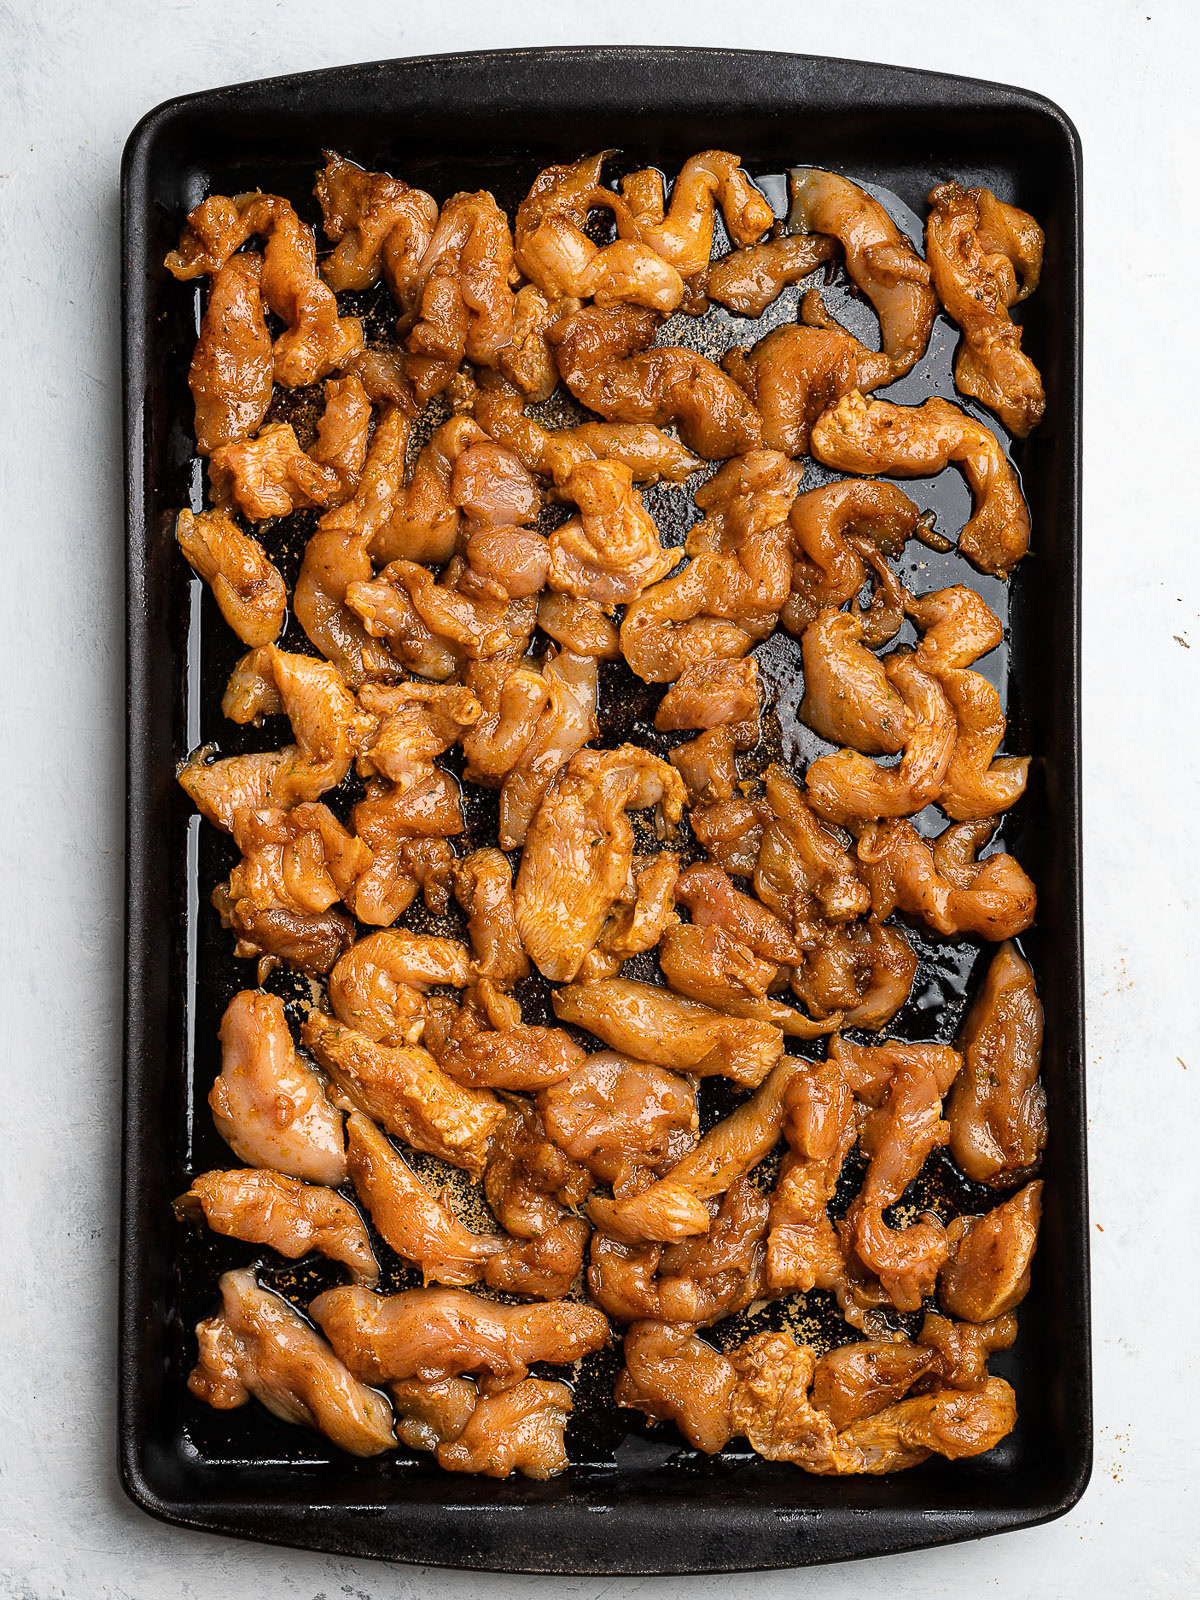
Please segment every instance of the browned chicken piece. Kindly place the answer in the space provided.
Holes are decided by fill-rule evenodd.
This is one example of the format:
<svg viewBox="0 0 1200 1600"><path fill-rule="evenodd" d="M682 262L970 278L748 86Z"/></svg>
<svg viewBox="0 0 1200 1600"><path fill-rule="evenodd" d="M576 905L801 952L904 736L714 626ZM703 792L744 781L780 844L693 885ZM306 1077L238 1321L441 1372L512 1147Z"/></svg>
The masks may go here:
<svg viewBox="0 0 1200 1600"><path fill-rule="evenodd" d="M503 1120L504 1108L491 1092L463 1088L440 1069L430 1053L420 1047L389 1048L339 1024L324 1012L312 1011L302 1027L302 1040L347 1099L396 1137L477 1176L484 1170L490 1138Z"/></svg>
<svg viewBox="0 0 1200 1600"><path fill-rule="evenodd" d="M391 926L422 890L428 909L440 913L447 908L456 862L446 837L462 831L463 821L458 786L449 775L435 768L426 777L405 790L377 781L368 785L367 797L351 809L352 827L373 853L370 865L357 879L349 903L359 921L375 926Z"/></svg>
<svg viewBox="0 0 1200 1600"><path fill-rule="evenodd" d="M389 1382L416 1377L429 1381L471 1373L491 1373L504 1378L524 1379L532 1362L567 1365L604 1347L609 1337L608 1322L596 1308L566 1301L520 1305L499 1304L456 1289L415 1289L387 1297L349 1286L324 1292L308 1308L350 1370L367 1382Z"/></svg>
<svg viewBox="0 0 1200 1600"><path fill-rule="evenodd" d="M570 1390L563 1383L529 1378L514 1386L480 1398L460 1436L437 1447L438 1465L450 1471L480 1473L496 1479L515 1473L540 1481L561 1473L569 1464L562 1434L573 1406Z"/></svg>
<svg viewBox="0 0 1200 1600"><path fill-rule="evenodd" d="M409 682L396 685L365 684L359 693L358 703L373 725L361 742L358 769L361 776L383 776L404 792L429 780L435 758L449 750L479 718L483 709L469 690L461 686Z"/></svg>
<svg viewBox="0 0 1200 1600"><path fill-rule="evenodd" d="M972 1180L1006 1188L1021 1181L1036 1168L1047 1138L1045 1092L1039 1076L1044 1017L1032 970L1010 941L1003 943L995 953L982 986L965 1018L959 1041L964 1064L947 1101L946 1114L950 1127L950 1150L958 1166Z"/></svg>
<svg viewBox="0 0 1200 1600"><path fill-rule="evenodd" d="M578 1205L594 1187L588 1168L573 1160L548 1138L535 1105L527 1099L509 1098L506 1103L505 1119L491 1147L483 1187L488 1204L506 1232L517 1238L534 1239L550 1234L561 1220L564 1209Z"/></svg>
<svg viewBox="0 0 1200 1600"><path fill-rule="evenodd" d="M972 933L997 941L1013 938L1033 923L1037 901L1035 886L1013 856L1000 852L979 860L976 855L994 831L994 822L986 820L953 825L931 842L922 837L908 821L898 820L865 829L857 844L857 855L862 875L869 888L875 916L883 919L897 909L918 917L943 936Z"/></svg>
<svg viewBox="0 0 1200 1600"><path fill-rule="evenodd" d="M1025 1298L1030 1285L1031 1263L1036 1247L1041 1214L1041 1180L1030 1183L982 1217L958 1217L947 1228L951 1254L938 1275L938 1294L941 1305L951 1316L970 1323L988 1323L1013 1310Z"/></svg>
<svg viewBox="0 0 1200 1600"><path fill-rule="evenodd" d="M838 1432L865 1418L873 1416L905 1396L911 1387L935 1366L935 1356L930 1350L907 1341L868 1340L831 1349L816 1362L810 1396L814 1408L826 1414Z"/></svg>
<svg viewBox="0 0 1200 1600"><path fill-rule="evenodd" d="M788 226L796 231L836 237L844 249L847 270L856 287L869 299L879 317L882 348L891 365L893 379L907 373L924 354L938 309L938 299L930 285L930 268L876 199L844 177L816 169L798 167L791 172L792 210Z"/></svg>
<svg viewBox="0 0 1200 1600"><path fill-rule="evenodd" d="M333 967L328 980L328 1000L339 1020L380 1043L394 1047L421 1042L427 1016L426 995L434 984L464 988L472 977L467 947L454 940L392 928L358 939Z"/></svg>
<svg viewBox="0 0 1200 1600"><path fill-rule="evenodd" d="M730 349L721 365L747 395L762 419L762 444L793 458L808 453L814 423L843 396L855 391L868 392L892 379L892 365L886 356L870 350L836 324L827 328L786 324L770 331L749 350Z"/></svg>
<svg viewBox="0 0 1200 1600"><path fill-rule="evenodd" d="M972 491L975 510L959 536L957 549L983 571L1003 577L1026 554L1030 535L1029 515L1016 474L992 431L954 405L936 395L919 406L902 406L852 393L842 398L813 425L811 453L826 466L864 475L931 477L953 464L960 466Z"/></svg>
<svg viewBox="0 0 1200 1600"><path fill-rule="evenodd" d="M874 918L826 927L814 948L806 950L790 981L794 993L815 1017L840 1016L842 1028L880 1029L899 1011L908 998L917 967L917 955L899 930Z"/></svg>
<svg viewBox="0 0 1200 1600"><path fill-rule="evenodd" d="M627 302L662 312L674 311L684 297L684 282L667 257L639 239L636 223L624 199L601 184L601 170L609 151L567 165L550 167L541 172L517 210L515 221L515 257L518 268L550 301L594 299L599 306ZM621 238L601 247L588 235L589 213L601 207L615 214Z"/></svg>
<svg viewBox="0 0 1200 1600"><path fill-rule="evenodd" d="M535 1091L562 1080L582 1060L585 1054L563 1029L522 1024L518 1007L515 1021L487 1022L476 1005L464 1003L435 1042L427 1033L426 1042L445 1071L464 1085L518 1091Z"/></svg>
<svg viewBox="0 0 1200 1600"><path fill-rule="evenodd" d="M389 1386L397 1416L396 1433L400 1441L411 1449L434 1451L443 1443L452 1442L462 1434L478 1401L478 1389L470 1378L452 1378L429 1381L413 1378Z"/></svg>
<svg viewBox="0 0 1200 1600"><path fill-rule="evenodd" d="M511 866L501 850L486 848L473 851L456 868L454 884L455 895L467 919L467 929L473 954L472 969L476 976L489 979L500 988L509 988L529 975L530 963L522 947L516 923Z"/></svg>
<svg viewBox="0 0 1200 1600"><path fill-rule="evenodd" d="M641 1321L630 1326L624 1336L624 1365L613 1394L618 1405L643 1411L652 1421L674 1422L689 1444L707 1454L714 1454L727 1444L733 1430L730 1415L736 1376L731 1361L689 1330L660 1321Z"/></svg>
<svg viewBox="0 0 1200 1600"><path fill-rule="evenodd" d="M322 276L335 292L369 289L382 274L397 304L405 311L411 308L421 260L430 242L438 217L438 206L431 196L385 173L367 171L331 151L325 151L325 168L318 175L314 191L321 205L325 233L336 247L322 264Z"/></svg>
<svg viewBox="0 0 1200 1600"><path fill-rule="evenodd" d="M915 1311L930 1291L948 1252L945 1226L932 1213L900 1231L887 1226L882 1211L898 1202L932 1150L948 1143L949 1129L941 1114L942 1102L961 1065L961 1056L949 1046L891 1040L877 1046L859 1046L837 1037L829 1045L829 1058L837 1063L858 1100L871 1109L862 1126L860 1142L871 1160L864 1183L848 1214L845 1227L860 1260L877 1277L894 1305L902 1311Z"/></svg>
<svg viewBox="0 0 1200 1600"><path fill-rule="evenodd" d="M815 1021L771 993L788 977L775 962L764 960L723 927L677 924L664 930L659 945L659 962L670 989L732 1017L757 1019L780 1028L787 1037L806 1039L816 1038L838 1026L838 1018Z"/></svg>
<svg viewBox="0 0 1200 1600"><path fill-rule="evenodd" d="M783 1052L783 1033L768 1024L731 1018L664 990L661 986L627 979L615 978L589 983L577 983L555 990L551 1001L560 1020L585 1028L613 1048L636 1059L700 1076L723 1075L748 1088L760 1084Z"/></svg>
<svg viewBox="0 0 1200 1600"><path fill-rule="evenodd" d="M333 1187L346 1182L347 1171L341 1115L330 1102L323 1083L314 1070L297 1056L281 999L272 995L243 990L228 1004L221 1023L222 1069L210 1092L209 1102L218 1132L242 1161L253 1167L271 1168L290 1176Z"/></svg>
<svg viewBox="0 0 1200 1600"><path fill-rule="evenodd" d="M239 959L258 959L257 974L260 984L280 963L315 977L325 975L343 952L353 943L356 929L350 917L340 912L304 913L277 906L258 908L248 899L234 900L228 884L222 883L213 892L210 901L220 916L222 928L237 933L233 954Z"/></svg>
<svg viewBox="0 0 1200 1600"><path fill-rule="evenodd" d="M771 206L744 171L737 156L726 152L709 150L688 158L673 185L668 208L662 173L652 167L626 175L621 181L621 192L627 208L616 210L617 231L622 238L635 238L676 269L683 279L693 278L708 266L712 252L717 206L721 209L730 237L736 246L749 246L759 239L775 221Z"/></svg>
<svg viewBox="0 0 1200 1600"><path fill-rule="evenodd" d="M463 1226L446 1203L434 1196L380 1130L357 1110L346 1119L348 1168L356 1190L384 1241L397 1255L419 1267L425 1281L461 1286L480 1282L487 1260L503 1251L506 1241L495 1235L474 1233Z"/></svg>
<svg viewBox="0 0 1200 1600"><path fill-rule="evenodd" d="M737 889L726 872L719 865L710 862L689 867L679 878L676 890L677 901L689 911L692 923L698 927L715 927L723 929L764 961L791 966L801 959L802 951L785 921L754 898Z"/></svg>
<svg viewBox="0 0 1200 1600"><path fill-rule="evenodd" d="M560 593L546 592L538 598L537 625L560 645L576 654L601 660L616 660L621 657L617 627L596 603Z"/></svg>
<svg viewBox="0 0 1200 1600"><path fill-rule="evenodd" d="M781 616L787 628L801 634L823 607L839 608L857 595L867 580L869 567L885 555L900 555L909 539L917 537L928 519L896 485L870 480L844 480L797 495L788 519L795 557L789 598ZM884 622L878 612L863 615L864 640L873 647L883 643L897 631L902 617Z"/></svg>
<svg viewBox="0 0 1200 1600"><path fill-rule="evenodd" d="M628 603L672 570L684 556L681 548L662 549L655 521L644 508L629 468L616 460L581 462L572 469L561 491L580 508L578 513L550 534L549 588L583 599L589 599L606 608Z"/></svg>
<svg viewBox="0 0 1200 1600"><path fill-rule="evenodd" d="M608 1050L586 1056L563 1078L540 1092L537 1102L547 1135L572 1160L582 1165L621 1196L635 1188L646 1174L661 1176L694 1147L699 1126L695 1085L685 1076Z"/></svg>
<svg viewBox="0 0 1200 1600"><path fill-rule="evenodd" d="M185 509L178 514L175 532L179 547L197 575L209 584L224 619L244 643L253 647L271 644L281 632L287 608L287 591L282 577L256 540L244 533L228 515L218 510L195 514Z"/></svg>
<svg viewBox="0 0 1200 1600"><path fill-rule="evenodd" d="M816 945L829 932L825 924L846 922L871 909L870 896L842 839L821 823L807 798L783 766L774 764L765 773L766 820L754 869L754 888L757 899L791 927L801 947Z"/></svg>
<svg viewBox="0 0 1200 1600"><path fill-rule="evenodd" d="M996 1446L1015 1426L1017 1414L1014 1391L1002 1378L989 1378L979 1391L965 1391L949 1387L909 1397L844 1429L838 1436L835 1466L813 1470L881 1474L916 1465L935 1453L952 1460L982 1454Z"/></svg>
<svg viewBox="0 0 1200 1600"><path fill-rule="evenodd" d="M835 1193L843 1163L858 1134L853 1097L836 1061L817 1065L796 1079L789 1090L783 1130L788 1146L771 1196L766 1259L766 1280L771 1291L806 1292L813 1288L841 1290L845 1274L844 1254L826 1207Z"/></svg>
<svg viewBox="0 0 1200 1600"><path fill-rule="evenodd" d="M1017 1335L1017 1319L1011 1312L984 1324L955 1322L934 1312L926 1312L917 1342L932 1353L934 1360L929 1374L953 1389L981 1389L988 1380L987 1362L992 1351L1010 1349Z"/></svg>
<svg viewBox="0 0 1200 1600"><path fill-rule="evenodd" d="M282 1297L260 1287L249 1269L225 1273L221 1278L222 1310L196 1326L200 1357L187 1383L192 1394L219 1410L235 1409L254 1397L280 1420L317 1429L342 1449L359 1456L371 1456L396 1447L391 1410L385 1398L353 1377L327 1344Z"/></svg>
<svg viewBox="0 0 1200 1600"><path fill-rule="evenodd" d="M964 332L955 360L955 386L996 413L1010 432L1024 438L1045 414L1045 394L1038 369L1021 348L1022 328L1011 320L1010 308L1037 287L1044 237L1038 223L1027 213L999 201L988 189L964 189L954 181L938 185L929 195L930 212L926 224L926 248L934 286L945 310Z"/></svg>
<svg viewBox="0 0 1200 1600"><path fill-rule="evenodd" d="M211 282L199 337L189 367L188 380L195 405L195 432L197 452L203 456L255 434L269 410L273 393L273 367L271 341L264 317L261 294L262 256L250 252L232 256L215 274Z"/></svg>
<svg viewBox="0 0 1200 1600"><path fill-rule="evenodd" d="M245 1169L228 1171L210 1171L193 1179L187 1192L174 1202L177 1215L205 1221L214 1232L251 1243L265 1245L291 1259L298 1259L313 1251L346 1265L356 1281L374 1284L380 1273L361 1216L348 1201L328 1186L306 1183L272 1170Z"/></svg>
<svg viewBox="0 0 1200 1600"><path fill-rule="evenodd" d="M799 716L824 739L867 755L897 754L904 749L913 729L913 714L887 675L885 664L864 645L863 619L853 610L847 612L826 608L805 629L801 640L804 690Z"/></svg>
<svg viewBox="0 0 1200 1600"><path fill-rule="evenodd" d="M660 702L655 717L655 728L660 731L687 729L707 730L727 724L732 727L736 744L748 748L758 741L759 695L757 660L750 659L693 664L670 686Z"/></svg>
<svg viewBox="0 0 1200 1600"><path fill-rule="evenodd" d="M577 753L548 789L528 831L514 893L517 924L524 948L541 973L555 981L568 982L576 976L586 954L594 947L633 866L633 829L626 812L656 806L661 827L673 828L681 819L685 798L683 782L672 766L632 744L610 751Z"/></svg>
<svg viewBox="0 0 1200 1600"><path fill-rule="evenodd" d="M286 325L273 346L274 380L287 387L307 386L341 367L363 347L362 324L357 318L339 319L335 296L317 275L315 239L312 230L299 219L290 203L280 197L256 192L232 198L214 195L190 212L177 251L167 256L165 264L178 280L216 274L235 251L254 235L266 238L261 279L262 297L269 309Z"/></svg>
<svg viewBox="0 0 1200 1600"><path fill-rule="evenodd" d="M743 247L713 261L700 278L699 285L706 297L743 317L758 318L786 286L799 282L832 257L836 249L835 240L817 235L785 234L780 237Z"/></svg>
<svg viewBox="0 0 1200 1600"><path fill-rule="evenodd" d="M512 341L514 296L509 281L513 266L513 241L507 218L490 192L458 193L445 202L412 284L413 313L402 319L409 356L407 367L420 405L448 386L464 359L479 365L494 366L500 354Z"/></svg>
<svg viewBox="0 0 1200 1600"><path fill-rule="evenodd" d="M549 330L562 378L577 400L608 421L676 425L685 447L707 460L719 460L748 452L761 443L761 421L739 385L704 355L679 347L661 346L650 349L657 321L652 313L628 307L584 307Z"/></svg>
<svg viewBox="0 0 1200 1600"><path fill-rule="evenodd" d="M954 751L957 729L954 713L939 680L929 672L919 652L898 649L884 662L887 695L860 676L856 685L863 700L870 687L877 691L874 705L859 704L855 714L860 727L869 719L877 728L899 714L894 705L897 699L907 708L908 718L902 756L897 766L883 767L856 750L844 749L817 758L807 769L805 780L809 804L822 819L841 825L913 815L938 798Z"/></svg>

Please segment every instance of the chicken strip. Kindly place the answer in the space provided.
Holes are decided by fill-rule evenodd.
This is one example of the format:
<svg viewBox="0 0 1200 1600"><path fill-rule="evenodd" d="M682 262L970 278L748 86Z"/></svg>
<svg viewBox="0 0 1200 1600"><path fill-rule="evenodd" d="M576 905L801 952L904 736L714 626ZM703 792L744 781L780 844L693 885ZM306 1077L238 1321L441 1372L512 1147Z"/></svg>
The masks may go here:
<svg viewBox="0 0 1200 1600"><path fill-rule="evenodd" d="M786 287L801 281L834 255L837 242L819 235L786 234L738 249L717 259L701 274L697 286L709 300L717 302L736 314L748 318L758 318Z"/></svg>
<svg viewBox="0 0 1200 1600"><path fill-rule="evenodd" d="M195 406L195 435L197 452L203 457L257 432L269 409L273 394L272 346L263 311L261 288L263 257L248 252L232 256L215 274L210 285L199 337L189 367L188 380Z"/></svg>
<svg viewBox="0 0 1200 1600"><path fill-rule="evenodd" d="M1033 922L1037 901L1035 886L1013 856L1000 852L981 860L975 859L995 827L987 820L953 825L931 842L924 839L908 821L896 820L865 829L857 844L857 856L864 881L869 887L874 915L883 919L897 909L919 917L944 937L970 932L995 941L1009 939L1026 930Z"/></svg>
<svg viewBox="0 0 1200 1600"><path fill-rule="evenodd" d="M540 1091L537 1102L547 1134L573 1161L580 1162L619 1196L636 1188L645 1175L660 1176L694 1147L699 1126L696 1090L690 1078L607 1050L584 1057L566 1077Z"/></svg>
<svg viewBox="0 0 1200 1600"><path fill-rule="evenodd" d="M561 491L580 508L578 513L550 534L549 589L593 601L606 608L628 603L674 568L684 556L681 548L662 549L657 524L644 508L629 468L618 461L604 460L576 464Z"/></svg>
<svg viewBox="0 0 1200 1600"><path fill-rule="evenodd" d="M176 541L195 573L209 584L224 619L243 642L251 647L272 644L282 630L287 608L287 591L282 577L256 540L244 533L228 515L218 509L197 514L185 509L179 513L175 529Z"/></svg>
<svg viewBox="0 0 1200 1600"><path fill-rule="evenodd" d="M870 350L836 324L827 328L786 324L770 331L749 350L733 347L722 360L722 367L748 396L762 419L762 443L791 457L808 454L814 423L842 397L856 391L867 393L892 379L893 369L888 357Z"/></svg>
<svg viewBox="0 0 1200 1600"><path fill-rule="evenodd" d="M437 1450L438 1464L446 1470L484 1474L494 1478L504 1478L515 1472L536 1480L548 1479L564 1471L569 1463L562 1434L574 1404L565 1384L529 1377L518 1384L484 1396L477 1403L465 1427L455 1440L442 1443Z"/></svg>
<svg viewBox="0 0 1200 1600"><path fill-rule="evenodd" d="M431 196L385 173L369 172L331 151L324 151L325 166L318 175L314 191L321 206L326 236L335 243L335 250L322 262L322 276L335 292L369 289L382 274L395 301L404 312L411 308L421 260L431 240L438 217L438 206Z"/></svg>
<svg viewBox="0 0 1200 1600"><path fill-rule="evenodd" d="M863 645L864 625L859 614L825 608L806 626L801 641L805 692L799 716L825 740L867 755L891 755L904 749L914 730L914 715L886 672L885 664Z"/></svg>
<svg viewBox="0 0 1200 1600"><path fill-rule="evenodd" d="M1033 1181L982 1217L959 1217L947 1228L950 1256L938 1274L938 1294L942 1307L952 1316L974 1324L989 1323L1015 1309L1028 1292L1041 1215L1041 1181Z"/></svg>
<svg viewBox="0 0 1200 1600"><path fill-rule="evenodd" d="M467 918L467 929L473 953L472 969L476 976L488 979L501 988L509 988L528 976L531 969L529 960L521 945L516 922L511 865L501 850L487 848L474 851L457 866L454 885L455 895Z"/></svg>
<svg viewBox="0 0 1200 1600"><path fill-rule="evenodd" d="M688 280L707 268L712 252L717 206L721 208L731 240L738 246L752 245L773 225L774 215L770 205L745 172L738 157L727 152L709 150L688 158L673 185L668 208L662 174L654 167L631 173L621 179L621 192L628 211L616 210L618 235L637 239Z"/></svg>
<svg viewBox="0 0 1200 1600"><path fill-rule="evenodd" d="M895 485L869 480L842 480L797 495L789 514L789 528L795 557L791 581L791 592L781 617L790 632L802 633L823 607L839 608L857 596L867 579L869 556L900 555L909 539L920 537L931 515L921 513L911 499ZM891 634L881 631L878 617L863 616L864 639L874 647L896 632L902 619L897 617Z"/></svg>
<svg viewBox="0 0 1200 1600"><path fill-rule="evenodd" d="M613 1394L618 1405L640 1410L653 1421L674 1422L690 1445L709 1455L725 1447L732 1433L731 1408L737 1376L731 1361L688 1329L657 1321L642 1321L629 1327L624 1336L624 1364Z"/></svg>
<svg viewBox="0 0 1200 1600"><path fill-rule="evenodd" d="M730 1016L756 1019L780 1028L787 1038L813 1039L838 1027L837 1019L815 1021L770 993L786 976L776 964L762 959L723 927L677 924L664 930L659 945L659 962L671 990Z"/></svg>
<svg viewBox="0 0 1200 1600"><path fill-rule="evenodd" d="M378 1042L393 1047L420 1043L427 1014L425 997L433 984L464 988L472 978L467 950L458 941L391 928L359 940L341 957L331 971L328 984L329 1002L339 1021Z"/></svg>
<svg viewBox="0 0 1200 1600"><path fill-rule="evenodd" d="M254 1244L266 1245L289 1259L299 1259L313 1251L346 1265L356 1281L375 1284L380 1272L363 1221L353 1206L334 1190L324 1185L308 1184L276 1171L251 1169L212 1171L194 1177L188 1190L173 1203L177 1216L201 1219L215 1232Z"/></svg>

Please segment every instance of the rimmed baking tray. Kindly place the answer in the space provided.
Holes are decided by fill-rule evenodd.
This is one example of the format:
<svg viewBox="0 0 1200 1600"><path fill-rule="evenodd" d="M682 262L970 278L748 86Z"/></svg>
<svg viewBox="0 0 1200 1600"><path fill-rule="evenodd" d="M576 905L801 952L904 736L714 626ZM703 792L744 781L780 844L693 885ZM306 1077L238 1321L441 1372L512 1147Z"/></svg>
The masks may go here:
<svg viewBox="0 0 1200 1600"><path fill-rule="evenodd" d="M663 48L580 48L497 52L390 61L257 82L173 99L145 116L128 141L122 173L128 592L128 880L119 1444L123 1484L137 1504L171 1523L333 1552L495 1570L571 1573L677 1573L791 1566L947 1543L1050 1520L1076 1503L1091 1470L1091 1419L1080 882L1079 595L1081 249L1079 141L1059 108L1023 90L907 69L771 53ZM161 269L186 211L206 193L260 186L288 194L312 216L311 176L325 146L446 193L489 186L511 207L540 166L610 145L672 173L689 153L712 146L737 151L754 175L781 174L794 163L834 166L923 217L926 192L946 176L985 185L1036 214L1048 235L1042 286L1026 308L1026 345L1046 376L1047 421L1013 452L1033 515L1033 550L1006 589L951 558L920 552L922 586L969 581L1008 614L1007 646L992 661L1010 713L1010 745L1035 757L1030 791L1004 833L1040 886L1039 920L1028 940L1046 1010L1045 1076L1051 1128L1041 1242L1017 1347L994 1363L1018 1388L1018 1429L988 1456L872 1479L824 1480L738 1452L708 1460L636 1425L617 1443L581 1426L568 1474L549 1483L452 1477L423 1458L357 1462L251 1408L218 1417L186 1396L191 1322L210 1305L217 1272L245 1256L179 1227L169 1205L195 1168L224 1159L205 1112L219 1014L233 988L252 981L245 963L236 971L206 895L227 866L214 830L200 829L173 777L176 758L213 736L238 748L216 706L237 646L175 551L172 514L199 492L186 379L198 301ZM968 941L922 952L924 982L904 1025L916 1037L952 1037L978 947ZM798 653L782 647L764 665L785 756L798 692ZM955 533L968 507L956 474L908 489ZM946 388L953 333L942 321L929 359Z"/></svg>

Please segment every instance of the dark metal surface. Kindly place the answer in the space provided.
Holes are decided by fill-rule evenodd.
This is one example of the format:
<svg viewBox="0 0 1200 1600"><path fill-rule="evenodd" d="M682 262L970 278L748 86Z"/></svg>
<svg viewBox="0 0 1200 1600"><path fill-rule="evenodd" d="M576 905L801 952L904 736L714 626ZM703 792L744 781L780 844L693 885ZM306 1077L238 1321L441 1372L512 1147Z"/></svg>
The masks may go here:
<svg viewBox="0 0 1200 1600"><path fill-rule="evenodd" d="M337 1552L502 1571L661 1573L798 1565L950 1542L1049 1520L1076 1502L1090 1474L1091 1427L1080 895L1078 659L1081 283L1078 137L1063 113L1037 96L997 85L860 63L736 51L612 48L505 52L379 63L250 84L172 100L147 116L129 139L123 173L129 681L126 1074L120 1361L120 1464L125 1488L143 1508L173 1523ZM821 1480L736 1450L710 1460L682 1447L676 1434L582 1403L568 1439L576 1466L549 1484L446 1475L426 1457L355 1461L252 1407L226 1415L194 1404L184 1390L194 1320L211 1309L218 1272L247 1258L246 1247L179 1227L169 1206L192 1172L227 1158L203 1103L215 1070L218 1017L234 988L253 983L251 965L233 962L206 895L227 869L228 841L197 821L173 779L176 758L213 736L231 751L245 735L218 718L219 690L240 648L175 551L172 516L197 490L186 367L195 334L195 300L160 268L188 208L210 190L277 189L315 215L309 192L323 146L390 169L444 197L458 187L490 187L510 210L540 166L608 145L670 171L702 147L735 149L758 178L800 163L831 166L877 189L901 221L943 177L984 184L1036 214L1048 233L1042 286L1025 309L1026 345L1046 376L1047 421L1013 451L1031 508L1034 546L1007 588L916 546L901 571L919 589L970 582L1007 618L1007 645L981 665L1007 696L1010 749L1034 755L1029 795L1006 821L1004 838L1039 884L1039 922L1025 939L1046 1008L1045 1076L1051 1129L1041 1243L1017 1347L994 1363L1017 1387L1018 1429L988 1456L874 1479ZM923 966L897 1030L914 1037L953 1038L980 948L976 942L922 939L911 932ZM801 766L817 748L798 720L798 649L784 634L758 652L772 694L769 739ZM925 362L886 397L909 401L949 387L954 331L940 318ZM607 684L605 743L648 734L645 698L630 679ZM904 487L954 535L969 511L965 487L954 473ZM718 311L700 324L677 318L670 335L705 346L752 342L752 326ZM971 1203L948 1163L926 1175L925 1202ZM274 531L271 552L292 581L303 525ZM275 1271L269 1281L303 1301L315 1285L306 1266ZM617 1360L610 1351L584 1376L593 1394L609 1394ZM761 324L796 315L785 300Z"/></svg>

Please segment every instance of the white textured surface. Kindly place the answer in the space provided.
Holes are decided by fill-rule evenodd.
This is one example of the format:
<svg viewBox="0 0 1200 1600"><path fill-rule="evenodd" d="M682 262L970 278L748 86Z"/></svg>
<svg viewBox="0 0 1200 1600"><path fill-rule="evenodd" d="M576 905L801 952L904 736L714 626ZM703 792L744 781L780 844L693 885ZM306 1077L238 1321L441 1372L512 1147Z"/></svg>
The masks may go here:
<svg viewBox="0 0 1200 1600"><path fill-rule="evenodd" d="M1196 1100L1200 1084L1200 988L1194 979L1200 594L1194 509L1198 122L1194 71L1200 58L1200 9L1185 0L1014 0L994 8L951 0L858 0L851 6L681 0L411 6L395 0L257 5L251 0L15 0L0 7L0 349L0 516L4 556L0 631L8 802L2 839L5 1157L0 1164L3 1282L0 1316L0 1594L7 1600L227 1600L374 1600L378 1597L720 1596L746 1580L541 1580L414 1571L218 1540L157 1525L123 1500L114 1468L114 1339L122 926L122 620L117 212L121 144L142 112L169 95L251 77L387 56L500 45L639 42L744 45L866 57L1021 83L1053 97L1071 113L1084 139L1087 202L1085 596L1086 880L1097 1426L1097 1470L1083 1503L1060 1523L985 1543L811 1573L756 1576L755 1593L858 1596L871 1587L901 1596L1180 1596L1200 1593L1195 1481L1197 1422Z"/></svg>

